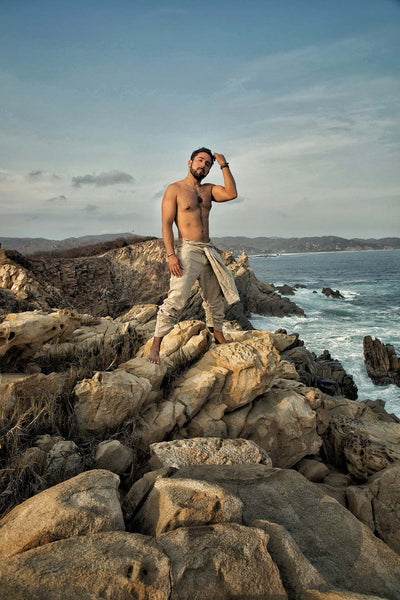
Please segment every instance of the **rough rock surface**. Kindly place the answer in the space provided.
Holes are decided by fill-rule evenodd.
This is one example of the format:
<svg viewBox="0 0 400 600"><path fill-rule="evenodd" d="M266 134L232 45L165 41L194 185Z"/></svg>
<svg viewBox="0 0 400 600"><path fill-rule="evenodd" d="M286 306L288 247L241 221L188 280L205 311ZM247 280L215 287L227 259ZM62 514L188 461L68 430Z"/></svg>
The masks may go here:
<svg viewBox="0 0 400 600"><path fill-rule="evenodd" d="M374 533L400 555L400 463L396 462L393 466L388 467L372 476L365 485L359 486L349 486L346 491L349 507L353 514L369 527Z"/></svg>
<svg viewBox="0 0 400 600"><path fill-rule="evenodd" d="M243 503L243 523L250 526L257 520L265 520L280 525L289 533L307 560L329 587L361 593L380 595L391 600L397 600L400 592L400 557L374 535L371 531L342 506L294 470L271 469L262 465L246 465L216 466L208 465L181 468L172 475L172 479L196 479L216 485L239 498ZM279 565L281 549L276 556L271 547L270 552L274 561Z"/></svg>
<svg viewBox="0 0 400 600"><path fill-rule="evenodd" d="M384 344L376 337L373 341L371 336L365 336L363 341L364 359L368 375L376 385L380 385L395 384L400 387L400 359L396 354L394 348L391 344Z"/></svg>
<svg viewBox="0 0 400 600"><path fill-rule="evenodd" d="M252 441L241 439L201 438L193 438L185 440L169 441L152 444L150 448L152 454L151 463L153 465L159 463L159 466L179 468L199 464L264 464L271 465L271 461L267 454Z"/></svg>
<svg viewBox="0 0 400 600"><path fill-rule="evenodd" d="M400 459L400 427L397 418L392 418L387 413L381 417L379 413L369 406L369 402L356 402L342 398L336 399L325 396L317 409L317 417L329 423L322 434L324 454L328 462L351 473L357 480L366 481L372 474L389 466L395 461Z"/></svg>
<svg viewBox="0 0 400 600"><path fill-rule="evenodd" d="M324 287L322 290L322 292L325 296L329 298L344 299L344 297L340 292L339 290L334 291L332 288L328 287Z"/></svg>
<svg viewBox="0 0 400 600"><path fill-rule="evenodd" d="M121 532L109 532L80 536L53 542L9 559L0 565L0 590L4 599L11 600L39 599L64 600L100 600L106 599L131 600L136 597L141 600L167 600L171 599L170 563L162 549L158 547L153 538Z"/></svg>
<svg viewBox="0 0 400 600"><path fill-rule="evenodd" d="M47 544L52 541L101 531L124 530L124 524L118 494L119 477L108 471L96 470L82 473L74 478L61 483L48 489L27 500L15 508L0 521L0 557L4 559L33 548Z"/></svg>

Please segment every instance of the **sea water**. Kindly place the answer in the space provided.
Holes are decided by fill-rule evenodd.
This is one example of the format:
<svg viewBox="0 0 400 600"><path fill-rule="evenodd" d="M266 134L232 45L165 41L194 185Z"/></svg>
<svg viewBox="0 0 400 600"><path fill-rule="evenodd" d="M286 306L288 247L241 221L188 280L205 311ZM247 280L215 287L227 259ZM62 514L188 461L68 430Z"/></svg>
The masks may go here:
<svg viewBox="0 0 400 600"><path fill-rule="evenodd" d="M379 386L373 384L366 371L363 355L363 338L367 335L379 338L383 344L391 343L394 347L396 354L400 356L400 250L384 250L378 251L313 253L307 254L287 254L270 257L250 257L249 262L257 278L275 285L287 285L304 284L306 289L296 289L295 295L288 298L304 310L306 317L291 316L287 317L269 317L252 314L251 321L254 328L272 331L284 327L289 333L297 332L308 350L318 355L327 348L333 358L339 360L347 372L352 375L358 388L358 400L382 398L386 404L386 410L400 416L400 388L395 385ZM324 286L340 291L344 300L328 298L320 292Z"/></svg>

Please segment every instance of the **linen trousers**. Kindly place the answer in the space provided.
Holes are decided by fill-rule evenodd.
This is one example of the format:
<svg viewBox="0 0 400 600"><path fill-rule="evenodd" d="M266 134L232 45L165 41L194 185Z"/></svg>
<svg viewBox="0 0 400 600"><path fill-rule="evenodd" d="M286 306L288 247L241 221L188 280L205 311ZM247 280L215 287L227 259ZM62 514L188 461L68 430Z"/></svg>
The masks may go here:
<svg viewBox="0 0 400 600"><path fill-rule="evenodd" d="M178 322L179 314L184 307L190 295L194 283L198 280L206 317L206 326L212 327L218 331L222 331L222 327L224 315L224 298L218 280L202 247L195 244L191 245L189 240L178 240L176 247L176 254L183 267L182 278L171 275L168 295L158 310L154 337L164 337L174 326Z"/></svg>

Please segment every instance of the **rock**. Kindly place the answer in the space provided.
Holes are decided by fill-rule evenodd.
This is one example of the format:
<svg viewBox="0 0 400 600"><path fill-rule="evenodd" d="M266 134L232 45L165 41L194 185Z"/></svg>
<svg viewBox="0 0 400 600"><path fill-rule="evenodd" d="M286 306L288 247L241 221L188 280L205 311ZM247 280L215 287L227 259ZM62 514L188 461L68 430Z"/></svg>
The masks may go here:
<svg viewBox="0 0 400 600"><path fill-rule="evenodd" d="M159 536L161 533L183 527L194 527L211 524L233 522L242 523L242 502L236 497L217 485L189 479L158 478L143 505L136 515L132 525L132 530L143 534Z"/></svg>
<svg viewBox="0 0 400 600"><path fill-rule="evenodd" d="M146 447L152 443L162 441L174 428L181 429L186 421L185 412L185 407L181 404L167 400L160 405L154 404L144 410L138 419L136 424L135 431L143 446Z"/></svg>
<svg viewBox="0 0 400 600"><path fill-rule="evenodd" d="M347 488L347 496L351 512L364 523L380 538L400 555L400 461L374 475L368 480L367 484L360 486L351 486Z"/></svg>
<svg viewBox="0 0 400 600"><path fill-rule="evenodd" d="M10 364L33 356L45 343L58 339L62 340L66 336L70 335L75 328L80 324L79 318L73 313L64 310L60 310L50 314L40 311L9 314L0 325L0 355L3 363Z"/></svg>
<svg viewBox="0 0 400 600"><path fill-rule="evenodd" d="M48 434L45 434L38 436L35 442L35 445L42 450L47 453L57 442L63 441L63 438L60 436L52 436Z"/></svg>
<svg viewBox="0 0 400 600"><path fill-rule="evenodd" d="M107 471L96 470L82 473L74 478L61 483L42 492L20 504L0 520L0 557L4 559L33 548L47 544L52 541L101 531L108 531L124 529L124 524L118 494L119 477Z"/></svg>
<svg viewBox="0 0 400 600"><path fill-rule="evenodd" d="M82 457L79 454L78 446L72 441L62 440L54 444L47 454L46 469L46 479L50 482L58 482L60 478L65 479L73 477L79 474L84 468Z"/></svg>
<svg viewBox="0 0 400 600"><path fill-rule="evenodd" d="M351 400L356 400L358 396L358 390L353 378L351 375L347 374L339 361L333 359L328 351L326 349L320 356L316 358L316 378L314 385L326 393L332 396L338 396L342 395Z"/></svg>
<svg viewBox="0 0 400 600"><path fill-rule="evenodd" d="M98 469L106 469L114 473L123 474L132 464L134 454L132 449L127 447L117 440L106 440L98 444L95 455L95 467Z"/></svg>
<svg viewBox="0 0 400 600"><path fill-rule="evenodd" d="M283 584L290 598L298 598L303 590L310 587L320 587L324 585L325 581L324 579L307 559L302 552L300 548L288 531L282 526L276 523L264 520L256 520L252 523L252 527L256 527L266 532L269 536L268 549L275 563L278 567Z"/></svg>
<svg viewBox="0 0 400 600"><path fill-rule="evenodd" d="M94 434L104 434L115 429L128 421L137 417L141 410L151 398L152 387L148 379L144 377L138 377L123 370L119 369L113 372L97 372L92 379L84 379L75 386L74 393L77 399L75 406L75 413L79 430L83 435Z"/></svg>
<svg viewBox="0 0 400 600"><path fill-rule="evenodd" d="M385 468L400 458L400 424L394 420L387 422L388 415L384 418L364 402L356 402L342 398L336 399L325 396L320 407L316 409L323 419L328 419L329 425L322 433L324 457L326 461L342 470L346 470L359 480L366 481L372 474Z"/></svg>
<svg viewBox="0 0 400 600"><path fill-rule="evenodd" d="M255 401L251 410L247 416L245 424L240 433L240 437L254 441L260 447L270 456L274 466L285 467L292 466L305 456L318 453L322 441L316 431L316 415L305 398L294 390L284 390L273 388Z"/></svg>
<svg viewBox="0 0 400 600"><path fill-rule="evenodd" d="M118 531L85 535L53 542L29 551L5 561L0 566L0 573L2 597L8 600L42 599L63 600L101 600L114 598L120 600L144 599L151 600L167 600L171 599L170 564L167 556L152 538Z"/></svg>
<svg viewBox="0 0 400 600"><path fill-rule="evenodd" d="M354 593L341 590L335 590L331 589L331 591L326 591L322 592L317 590L308 590L304 591L299 600L388 600L382 596L361 594Z"/></svg>
<svg viewBox="0 0 400 600"><path fill-rule="evenodd" d="M164 337L161 348L160 355L161 363L167 366L167 371L169 374L188 366L192 362L200 358L208 349L211 343L211 335L203 322L197 320L179 322L169 334ZM147 357L153 340L149 340L145 346L138 352L137 357Z"/></svg>
<svg viewBox="0 0 400 600"><path fill-rule="evenodd" d="M258 519L280 525L291 536L306 559L325 582L326 588L342 589L350 592L379 595L390 600L398 600L400 588L400 557L384 543L373 535L371 531L341 505L295 471L282 469L271 469L262 465L232 465L228 466L200 465L177 470L170 479L196 479L218 486L227 492L238 497L243 503L243 523L250 526ZM279 557L275 557L271 546L270 552L272 558L278 565Z"/></svg>
<svg viewBox="0 0 400 600"><path fill-rule="evenodd" d="M287 595L280 578L278 570L267 550L268 535L260 529L244 527L231 523L200 527L181 528L158 536L157 541L169 558L172 566L171 578L173 591L172 598L190 600L197 597L206 600L228 600L244 598L268 598L276 600L286 600Z"/></svg>
<svg viewBox="0 0 400 600"><path fill-rule="evenodd" d="M145 473L142 477L133 484L123 499L122 508L124 513L125 521L129 526L132 519L140 508L149 494L157 480L161 478L168 478L176 469L169 467L163 467L163 468ZM130 530L131 530L131 527L126 527Z"/></svg>
<svg viewBox="0 0 400 600"><path fill-rule="evenodd" d="M400 359L396 354L394 348L391 344L384 344L376 337L374 341L370 336L365 336L363 340L364 360L368 375L376 385L383 385L394 384L400 387Z"/></svg>
<svg viewBox="0 0 400 600"><path fill-rule="evenodd" d="M154 459L161 464L159 466L179 468L199 464L262 464L271 465L271 461L267 454L252 441L240 439L228 439L224 440L219 438L193 438L186 440L169 441L153 444L150 447L152 455L151 464L155 464Z"/></svg>
<svg viewBox="0 0 400 600"><path fill-rule="evenodd" d="M281 286L277 286L275 289L281 294L285 296L290 295L292 295L291 296L295 294L294 289L290 286L286 284L285 284Z"/></svg>
<svg viewBox="0 0 400 600"><path fill-rule="evenodd" d="M301 382L310 387L313 385L317 378L317 369L315 363L315 356L310 353L307 349L301 346L298 346L282 352L282 358L295 364L296 370L300 377Z"/></svg>
<svg viewBox="0 0 400 600"><path fill-rule="evenodd" d="M303 458L296 466L296 470L300 473L307 479L314 482L319 482L323 480L323 478L329 474L329 468L323 463L319 461L305 458Z"/></svg>
<svg viewBox="0 0 400 600"><path fill-rule="evenodd" d="M329 287L324 287L322 290L322 292L325 296L329 298L344 299L344 297L340 292L339 290L333 291L333 289Z"/></svg>

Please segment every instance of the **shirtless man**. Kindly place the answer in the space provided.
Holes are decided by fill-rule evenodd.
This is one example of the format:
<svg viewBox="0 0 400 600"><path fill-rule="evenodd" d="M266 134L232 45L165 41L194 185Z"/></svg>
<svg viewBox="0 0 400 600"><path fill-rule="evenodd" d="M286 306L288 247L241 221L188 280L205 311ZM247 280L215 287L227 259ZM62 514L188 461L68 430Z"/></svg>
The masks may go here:
<svg viewBox="0 0 400 600"><path fill-rule="evenodd" d="M178 317L188 298L194 282L199 279L207 325L212 329L217 343L227 343L222 331L223 305L223 294L230 304L237 302L239 298L232 277L223 264L222 260L209 240L209 215L213 202L226 202L237 197L236 185L226 160L222 154L212 153L208 148L201 148L193 152L188 163L189 170L186 178L168 186L162 201L162 233L171 276L169 294L158 312L155 334L148 361L156 364L160 364L160 348L163 337L171 330L177 321ZM221 168L224 180L224 186L200 183L208 174L215 160ZM179 238L175 249L173 229L174 222L177 226ZM221 291L221 276L223 280Z"/></svg>

